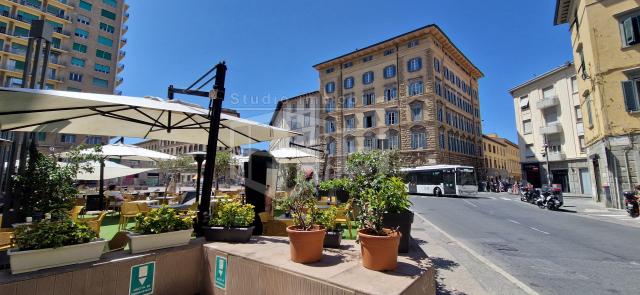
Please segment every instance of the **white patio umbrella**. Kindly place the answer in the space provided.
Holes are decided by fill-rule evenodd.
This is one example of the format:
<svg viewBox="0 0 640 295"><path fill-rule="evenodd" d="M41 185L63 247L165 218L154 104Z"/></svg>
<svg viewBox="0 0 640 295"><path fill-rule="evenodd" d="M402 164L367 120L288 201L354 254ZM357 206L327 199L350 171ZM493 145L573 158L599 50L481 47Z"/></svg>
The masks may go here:
<svg viewBox="0 0 640 295"><path fill-rule="evenodd" d="M129 160L148 161L169 160L178 158L172 155L151 150L143 148L138 146L121 143L115 143L102 146L101 151L98 155L105 158L117 158ZM86 149L79 152L82 154L91 154L96 152L92 149Z"/></svg>
<svg viewBox="0 0 640 295"><path fill-rule="evenodd" d="M207 144L209 128L209 111L199 106L175 100L166 101L160 98L144 97L146 98L52 90L43 90L0 87L0 131L21 131L46 132L116 136L176 141L190 143ZM298 135L298 133L287 130L224 114L222 114L219 126L218 147L232 147Z"/></svg>
<svg viewBox="0 0 640 295"><path fill-rule="evenodd" d="M110 161L104 161L104 174L103 179L113 179L127 176L149 171L157 169L155 168L133 168ZM89 180L96 181L101 179L100 170L100 162L96 161L91 161L89 164L94 168L92 173L89 173L82 171L78 173L77 178L79 180Z"/></svg>
<svg viewBox="0 0 640 295"><path fill-rule="evenodd" d="M283 148L270 151L271 155L275 158L277 162L281 164L298 163L311 163L320 162L319 158L315 156L295 148Z"/></svg>

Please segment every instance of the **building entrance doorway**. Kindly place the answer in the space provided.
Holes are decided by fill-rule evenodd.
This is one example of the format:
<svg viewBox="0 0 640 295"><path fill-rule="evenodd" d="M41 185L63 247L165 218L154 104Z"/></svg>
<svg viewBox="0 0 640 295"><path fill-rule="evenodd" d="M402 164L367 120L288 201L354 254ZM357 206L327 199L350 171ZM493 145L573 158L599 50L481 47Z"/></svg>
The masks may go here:
<svg viewBox="0 0 640 295"><path fill-rule="evenodd" d="M523 164L523 169L525 173L527 183L531 184L532 186L536 188L540 188L541 186L540 171L540 167L538 163L534 163L532 164Z"/></svg>
<svg viewBox="0 0 640 295"><path fill-rule="evenodd" d="M580 182L581 186L581 193L587 195L592 195L592 191L590 174L587 168L583 168L579 169Z"/></svg>
<svg viewBox="0 0 640 295"><path fill-rule="evenodd" d="M562 188L562 191L566 193L570 192L569 179L568 174L568 170L564 169L560 170L552 170L552 183L555 184L560 184Z"/></svg>

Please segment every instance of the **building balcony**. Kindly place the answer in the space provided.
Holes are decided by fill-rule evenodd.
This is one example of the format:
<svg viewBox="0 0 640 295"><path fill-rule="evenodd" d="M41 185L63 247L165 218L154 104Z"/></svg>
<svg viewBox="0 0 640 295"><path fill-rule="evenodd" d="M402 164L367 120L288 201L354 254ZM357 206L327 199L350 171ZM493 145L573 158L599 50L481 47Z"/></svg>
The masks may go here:
<svg viewBox="0 0 640 295"><path fill-rule="evenodd" d="M123 83L123 80L125 80L121 77L116 77L115 83L116 85L116 87Z"/></svg>
<svg viewBox="0 0 640 295"><path fill-rule="evenodd" d="M122 90L114 90L114 95L122 95L123 94Z"/></svg>
<svg viewBox="0 0 640 295"><path fill-rule="evenodd" d="M126 54L126 52L122 50L120 50L118 54L118 59L121 60L125 58Z"/></svg>
<svg viewBox="0 0 640 295"><path fill-rule="evenodd" d="M550 162L555 161L562 161L566 159L566 156L564 152L551 152L548 154L548 158Z"/></svg>
<svg viewBox="0 0 640 295"><path fill-rule="evenodd" d="M538 109L542 110L545 109L559 105L560 101L558 96L551 96L553 97L544 98L538 101L537 101L536 105Z"/></svg>
<svg viewBox="0 0 640 295"><path fill-rule="evenodd" d="M124 35L128 30L128 25L123 25L121 29L121 30L122 33L120 34Z"/></svg>
<svg viewBox="0 0 640 295"><path fill-rule="evenodd" d="M540 127L540 133L543 135L548 135L555 134L563 132L563 129L561 124L559 123L552 123L554 124L550 124Z"/></svg>
<svg viewBox="0 0 640 295"><path fill-rule="evenodd" d="M125 67L126 66L122 63L119 63L117 66L117 73L119 73L123 71Z"/></svg>
<svg viewBox="0 0 640 295"><path fill-rule="evenodd" d="M42 7L42 2L37 3L37 1L28 1L24 0L16 1L18 0L13 0L13 2L28 6L36 9L41 10L43 6Z"/></svg>
<svg viewBox="0 0 640 295"><path fill-rule="evenodd" d="M126 45L127 41L128 41L127 38L121 38L120 48L121 48Z"/></svg>
<svg viewBox="0 0 640 295"><path fill-rule="evenodd" d="M126 21L129 19L130 14L127 12L123 14L123 18L125 22Z"/></svg>

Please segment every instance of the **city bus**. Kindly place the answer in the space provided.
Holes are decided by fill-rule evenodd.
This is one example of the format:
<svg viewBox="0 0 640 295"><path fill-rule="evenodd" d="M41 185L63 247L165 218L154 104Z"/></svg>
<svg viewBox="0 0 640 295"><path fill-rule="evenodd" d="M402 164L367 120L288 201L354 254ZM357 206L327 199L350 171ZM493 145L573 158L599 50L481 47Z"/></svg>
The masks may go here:
<svg viewBox="0 0 640 295"><path fill-rule="evenodd" d="M457 165L434 165L432 166L424 166L402 169L402 172L406 173L406 182L407 188L410 194L426 194L438 196L468 196L475 195L478 191L474 167Z"/></svg>

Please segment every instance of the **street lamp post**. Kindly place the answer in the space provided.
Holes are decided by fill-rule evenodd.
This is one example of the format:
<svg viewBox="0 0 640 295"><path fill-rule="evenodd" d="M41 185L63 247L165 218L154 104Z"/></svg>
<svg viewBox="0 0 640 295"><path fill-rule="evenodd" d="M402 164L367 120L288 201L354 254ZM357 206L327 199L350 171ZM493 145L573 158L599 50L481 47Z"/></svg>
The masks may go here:
<svg viewBox="0 0 640 295"><path fill-rule="evenodd" d="M197 167L196 188L196 195L195 199L197 203L199 203L200 193L201 183L200 185L201 176L202 164L205 159L206 154L207 153L198 151L199 152L193 152L188 155L192 155L194 159L197 163Z"/></svg>
<svg viewBox="0 0 640 295"><path fill-rule="evenodd" d="M550 187L551 187L551 176L549 160L549 154L548 152L549 146L546 142L543 146L544 150L544 154L546 162L547 177L547 186Z"/></svg>

